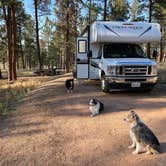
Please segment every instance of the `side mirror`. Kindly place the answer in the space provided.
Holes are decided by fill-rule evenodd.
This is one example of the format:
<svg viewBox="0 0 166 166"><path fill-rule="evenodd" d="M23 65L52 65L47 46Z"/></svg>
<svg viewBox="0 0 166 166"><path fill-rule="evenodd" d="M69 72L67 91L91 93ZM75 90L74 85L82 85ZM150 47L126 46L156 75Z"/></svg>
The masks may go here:
<svg viewBox="0 0 166 166"><path fill-rule="evenodd" d="M92 50L88 51L87 56L89 58L93 57L92 56L92 51L90 51Z"/></svg>

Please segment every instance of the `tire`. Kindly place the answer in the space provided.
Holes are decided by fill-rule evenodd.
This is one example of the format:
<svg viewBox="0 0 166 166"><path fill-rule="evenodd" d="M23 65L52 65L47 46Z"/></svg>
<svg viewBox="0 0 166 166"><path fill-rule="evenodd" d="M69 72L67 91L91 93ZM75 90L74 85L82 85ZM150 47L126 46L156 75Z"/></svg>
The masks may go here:
<svg viewBox="0 0 166 166"><path fill-rule="evenodd" d="M109 84L107 80L106 81L105 76L102 76L101 81L101 88L103 92L108 93L109 91Z"/></svg>

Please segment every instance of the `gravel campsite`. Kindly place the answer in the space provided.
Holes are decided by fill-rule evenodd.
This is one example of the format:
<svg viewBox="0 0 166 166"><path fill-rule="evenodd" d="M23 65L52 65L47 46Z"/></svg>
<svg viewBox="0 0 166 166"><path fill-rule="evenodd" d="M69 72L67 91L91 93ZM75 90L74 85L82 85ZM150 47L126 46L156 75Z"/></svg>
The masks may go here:
<svg viewBox="0 0 166 166"><path fill-rule="evenodd" d="M118 166L122 165L135 166L166 166L166 101L166 91L165 86L157 85L153 91L149 93L139 92L136 93L123 91L107 93L101 92L99 81L85 81L78 85L76 83L73 93L67 93L64 84L65 80L71 75L64 75L62 76L51 80L43 84L34 90L28 93L25 98L21 99L17 104L17 109L4 119L0 119L0 165L5 166L9 165L16 166L39 166L43 165L54 166L68 166L72 165L79 166ZM147 155L143 153L138 155L133 155L131 149L128 149L128 146L131 142L129 136L129 125L124 122L123 120L131 109L134 109L145 123L151 128L160 141L161 147L161 153L156 155ZM102 114L94 117L90 117L88 103L90 98L96 98L100 100L104 103L105 108Z"/></svg>

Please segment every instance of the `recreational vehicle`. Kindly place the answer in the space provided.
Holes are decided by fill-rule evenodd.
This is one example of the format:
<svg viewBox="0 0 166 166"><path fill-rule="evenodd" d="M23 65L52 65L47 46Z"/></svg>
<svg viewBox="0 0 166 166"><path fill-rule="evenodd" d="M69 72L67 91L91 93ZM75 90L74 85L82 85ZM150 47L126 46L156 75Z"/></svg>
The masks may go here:
<svg viewBox="0 0 166 166"><path fill-rule="evenodd" d="M147 57L140 45L151 42L159 41L161 37L160 30L160 25L156 23L127 22L100 21L96 21L90 25L89 33L86 35L77 38L76 65L76 79L101 79L101 87L102 91L107 92L113 89L143 89L148 91L152 90L157 81L157 66L156 62Z"/></svg>

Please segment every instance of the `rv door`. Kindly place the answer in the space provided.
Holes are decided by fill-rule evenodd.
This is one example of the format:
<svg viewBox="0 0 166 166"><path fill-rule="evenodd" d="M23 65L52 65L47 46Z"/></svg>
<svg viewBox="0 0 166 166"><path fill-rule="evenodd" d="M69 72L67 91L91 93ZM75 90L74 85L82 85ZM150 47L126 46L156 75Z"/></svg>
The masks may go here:
<svg viewBox="0 0 166 166"><path fill-rule="evenodd" d="M87 49L88 45L88 42L87 37L78 37L77 40L77 49L76 64L77 75L77 79L88 79L89 66L87 53L88 47Z"/></svg>

